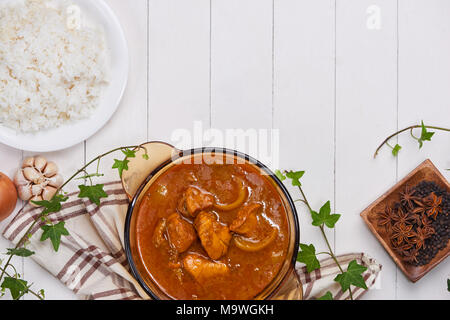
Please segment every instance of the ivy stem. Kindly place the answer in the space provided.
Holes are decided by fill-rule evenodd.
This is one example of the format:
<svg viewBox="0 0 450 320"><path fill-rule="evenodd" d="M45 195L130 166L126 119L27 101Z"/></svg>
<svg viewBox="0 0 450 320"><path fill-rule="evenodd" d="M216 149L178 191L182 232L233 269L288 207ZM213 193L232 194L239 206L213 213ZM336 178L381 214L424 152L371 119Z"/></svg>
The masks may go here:
<svg viewBox="0 0 450 320"><path fill-rule="evenodd" d="M22 245L28 236L28 235L30 232L34 227L38 221L38 219L40 219L42 215L39 215L37 219L35 219L31 225L27 230L24 235L19 241L14 248L15 249L17 249L22 246ZM6 273L6 269L10 264L11 260L14 255L15 254L11 254L8 259L4 267L0 269L2 272L0 276L0 281L2 280L4 275L8 273Z"/></svg>
<svg viewBox="0 0 450 320"><path fill-rule="evenodd" d="M332 258L338 267L341 273L344 273L344 270L343 270L334 253L329 242L324 229L324 225L323 224L319 227L320 229L322 234L328 248L329 252L327 252ZM313 210L307 199L305 194L301 186L298 186L298 190L299 189L303 199L303 201L308 208L311 213ZM349 288L349 295L351 300L353 300L352 292L350 286Z"/></svg>
<svg viewBox="0 0 450 320"><path fill-rule="evenodd" d="M27 292L31 293L32 294L38 298L38 299L43 300L44 300L43 297L38 294L32 290L28 287L27 288ZM0 271L1 270L4 275L5 273L8 277L12 278L16 278L14 277L12 277L5 269L5 268L0 267Z"/></svg>
<svg viewBox="0 0 450 320"><path fill-rule="evenodd" d="M413 125L398 131L392 134L385 139L376 150L374 157L375 158L377 157L381 148L385 145L393 138L399 135L404 132L408 131L409 130L411 131L411 135L415 138L412 134L412 130L417 128L421 128L423 126L421 125ZM438 130L443 131L450 132L450 129L448 128L439 127L435 126L425 126L425 128L430 129Z"/></svg>
<svg viewBox="0 0 450 320"><path fill-rule="evenodd" d="M97 164L96 171L97 176L99 173L100 159L98 159Z"/></svg>
<svg viewBox="0 0 450 320"><path fill-rule="evenodd" d="M2 272L0 276L0 282L2 279L6 272L6 268L9 266L13 256L14 256L13 254L9 255L9 256L5 265L4 268L1 268L0 266L0 270L2 270ZM14 248L14 249L18 249L21 245L25 237L25 236L21 238L21 239L16 245ZM22 207L17 214L20 214L25 208L29 203L29 201L27 201ZM29 230L24 234L27 235L31 228L35 225L36 221L35 220Z"/></svg>
<svg viewBox="0 0 450 320"><path fill-rule="evenodd" d="M94 159L90 161L84 166L80 169L74 174L57 190L56 195L71 181L75 178L81 173L85 171L90 165L97 161L98 161L108 155L115 152L126 149L144 149L147 155L147 149L141 145L138 146L129 146L116 148L102 154L94 158Z"/></svg>
<svg viewBox="0 0 450 320"><path fill-rule="evenodd" d="M121 150L130 149L136 150L141 149L145 150L145 154L148 155L148 150L142 145L133 146L127 146L115 148L96 157L85 165L74 174L68 179L58 188L53 197L52 200L59 194L68 183L76 178L80 173L85 172L88 167L95 162L98 161L97 166L97 175L99 164L101 159L108 155ZM29 234L40 219L44 216L41 212L38 216L33 222L19 241L13 249L17 249L21 247L26 240ZM0 281L2 280L5 274L8 275L6 271L7 267L11 265L10 264L12 258L15 254L11 254L2 269L0 266L0 270L3 272L0 275ZM28 200L18 213L19 215L29 203ZM33 293L30 289L29 292ZM36 293L35 295L39 297Z"/></svg>
<svg viewBox="0 0 450 320"><path fill-rule="evenodd" d="M315 254L317 255L325 254L330 256L332 255L328 252L320 252L318 253Z"/></svg>
<svg viewBox="0 0 450 320"><path fill-rule="evenodd" d="M296 199L298 200L294 200L294 202L301 202L305 204L307 204L305 200L301 199Z"/></svg>
<svg viewBox="0 0 450 320"><path fill-rule="evenodd" d="M389 148L394 149L394 145L393 147L389 142L386 142L386 144Z"/></svg>
<svg viewBox="0 0 450 320"><path fill-rule="evenodd" d="M415 140L417 141L421 140L415 136L414 135L413 129L411 129L410 132L411 137Z"/></svg>

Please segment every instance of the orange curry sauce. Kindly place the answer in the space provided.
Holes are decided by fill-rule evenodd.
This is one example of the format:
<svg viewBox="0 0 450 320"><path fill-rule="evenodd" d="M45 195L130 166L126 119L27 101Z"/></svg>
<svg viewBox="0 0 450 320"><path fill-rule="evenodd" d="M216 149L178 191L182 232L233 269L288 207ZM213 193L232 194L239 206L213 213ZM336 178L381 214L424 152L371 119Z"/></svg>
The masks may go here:
<svg viewBox="0 0 450 320"><path fill-rule="evenodd" d="M278 273L286 257L289 239L287 215L280 196L268 177L261 174L258 168L246 163L229 165L223 164L208 165L204 164L180 164L173 166L156 179L144 196L138 211L136 237L139 254L149 275L168 296L177 299L253 299L271 282ZM205 250L199 235L200 224L196 219L200 214L217 219L219 229L230 234L230 240L220 258L212 259L209 255L212 251ZM180 203L186 190L192 186L212 199L214 203L227 204L235 202L243 188L246 192L244 200L237 208L221 210L219 206L210 206L190 215L180 211ZM161 223L171 221L174 217L184 224L184 228L172 228L171 232L190 230L191 236L180 235L182 241L194 237L193 243L187 242L188 249L180 254L171 241L166 224L164 229L160 229ZM240 209L258 207L257 213L258 225L248 225L250 234L231 232L230 227L237 218ZM187 255L201 259L200 263L207 265L199 276L187 269ZM256 244L256 250L244 250L237 245L235 239L251 245ZM155 234L156 230L162 230L162 236L157 242ZM270 244L258 248L265 241Z"/></svg>

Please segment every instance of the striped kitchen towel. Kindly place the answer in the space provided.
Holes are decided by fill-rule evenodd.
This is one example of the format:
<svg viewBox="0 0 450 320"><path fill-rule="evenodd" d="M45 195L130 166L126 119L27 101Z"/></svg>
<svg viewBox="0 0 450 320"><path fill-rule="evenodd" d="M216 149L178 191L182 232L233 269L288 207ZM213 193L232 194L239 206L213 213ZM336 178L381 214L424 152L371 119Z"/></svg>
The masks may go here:
<svg viewBox="0 0 450 320"><path fill-rule="evenodd" d="M41 243L40 239L42 232L41 227L43 222L39 221L31 230L32 236L27 248L35 252L32 258L83 299L150 299L131 274L124 250L124 228L128 199L120 182L105 183L104 189L109 197L101 199L100 207L87 200L78 198L76 193L69 194L69 200L63 204L62 211L51 214L47 217L54 223L65 221L65 226L71 235L62 237L59 251L55 252L49 240ZM342 293L339 285L332 280L340 272L331 258L321 261L322 268L311 273L307 273L305 267L298 263L296 267L297 272L303 285L305 299L314 299L330 291L336 299L348 299L348 293ZM38 216L42 209L27 207L18 214L7 226L2 235L16 245ZM363 275L369 288L373 286L381 268L375 261L364 254L349 254L338 257L341 265L346 266L352 260L356 259L359 264L365 265L368 269ZM353 288L353 298L359 298L366 291L358 288Z"/></svg>

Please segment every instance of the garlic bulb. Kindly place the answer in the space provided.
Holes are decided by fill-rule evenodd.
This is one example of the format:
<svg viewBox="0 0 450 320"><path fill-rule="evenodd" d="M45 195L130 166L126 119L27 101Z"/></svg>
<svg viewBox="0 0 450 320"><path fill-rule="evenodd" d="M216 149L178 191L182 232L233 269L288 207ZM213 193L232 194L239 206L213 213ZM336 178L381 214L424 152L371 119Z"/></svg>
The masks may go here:
<svg viewBox="0 0 450 320"><path fill-rule="evenodd" d="M14 181L18 191L19 199L26 201L34 201L51 200L63 183L63 177L58 172L58 166L53 162L49 162L42 156L28 157L23 161L21 169L18 170L15 176Z"/></svg>

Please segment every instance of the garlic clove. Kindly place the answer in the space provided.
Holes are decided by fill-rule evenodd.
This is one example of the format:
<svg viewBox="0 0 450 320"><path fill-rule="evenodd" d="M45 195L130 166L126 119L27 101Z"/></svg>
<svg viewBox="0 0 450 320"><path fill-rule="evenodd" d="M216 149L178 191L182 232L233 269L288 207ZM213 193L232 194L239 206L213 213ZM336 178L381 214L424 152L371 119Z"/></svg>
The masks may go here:
<svg viewBox="0 0 450 320"><path fill-rule="evenodd" d="M40 156L36 156L34 160L34 166L39 172L43 172L47 164L47 160L44 157Z"/></svg>
<svg viewBox="0 0 450 320"><path fill-rule="evenodd" d="M42 193L42 198L45 200L50 201L56 193L57 191L57 189L53 187L49 186L48 186L46 187L45 187Z"/></svg>
<svg viewBox="0 0 450 320"><path fill-rule="evenodd" d="M31 167L27 167L23 169L23 174L26 179L36 184L40 184L42 182L43 178L42 174L38 172L35 168Z"/></svg>
<svg viewBox="0 0 450 320"><path fill-rule="evenodd" d="M19 169L16 174L14 178L14 182L16 186L16 187L28 185L30 181L26 179L23 173L23 170L21 169Z"/></svg>
<svg viewBox="0 0 450 320"><path fill-rule="evenodd" d="M31 201L37 201L35 202L43 201L43 199L41 195L37 196L33 196L30 200L30 204L34 207L38 207L40 206L35 204Z"/></svg>
<svg viewBox="0 0 450 320"><path fill-rule="evenodd" d="M44 187L43 186L39 184L40 185L32 185L31 187L31 191L33 196L41 195L44 189Z"/></svg>
<svg viewBox="0 0 450 320"><path fill-rule="evenodd" d="M54 175L54 176L47 179L48 185L52 186L53 187L57 188L61 187L64 182L62 175L58 174L56 175Z"/></svg>
<svg viewBox="0 0 450 320"><path fill-rule="evenodd" d="M24 160L22 166L22 168L31 167L35 166L34 165L34 157L29 157L25 159Z"/></svg>
<svg viewBox="0 0 450 320"><path fill-rule="evenodd" d="M54 176L58 173L58 169L57 165L53 162L48 162L46 168L45 166L44 172L43 172L45 176L49 178Z"/></svg>
<svg viewBox="0 0 450 320"><path fill-rule="evenodd" d="M33 196L31 188L31 186L26 185L22 185L17 188L19 197L22 200L26 201L30 200Z"/></svg>

